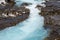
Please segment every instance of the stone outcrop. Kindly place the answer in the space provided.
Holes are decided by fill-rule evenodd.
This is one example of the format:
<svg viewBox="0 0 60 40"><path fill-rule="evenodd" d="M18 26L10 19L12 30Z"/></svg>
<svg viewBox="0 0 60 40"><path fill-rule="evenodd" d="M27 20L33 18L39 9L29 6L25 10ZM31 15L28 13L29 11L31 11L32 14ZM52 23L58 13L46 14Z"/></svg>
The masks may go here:
<svg viewBox="0 0 60 40"><path fill-rule="evenodd" d="M10 27L14 26L23 21L29 17L30 10L24 7L25 6L21 6L19 7L15 5L11 6L9 5L11 4L6 4L4 5L0 4L0 30L2 30L8 27Z"/></svg>
<svg viewBox="0 0 60 40"><path fill-rule="evenodd" d="M43 40L60 40L60 36L57 31L51 31L50 35Z"/></svg>
<svg viewBox="0 0 60 40"><path fill-rule="evenodd" d="M39 14L43 16L44 16L45 20L45 27L48 27L52 29L57 30L59 27L60 29L60 2L47 2L45 3L46 5L47 6L41 9L43 11Z"/></svg>
<svg viewBox="0 0 60 40"><path fill-rule="evenodd" d="M22 11L18 11L17 10L13 12L12 10L12 14L16 15L16 17L9 16L7 17L4 16L0 17L0 30L5 28L8 27L14 26L19 23L28 18L29 14L29 9L23 9L23 8L22 6L20 10L22 9ZM18 12L20 14L15 14ZM10 14L9 12L7 15ZM6 14L5 12L4 14Z"/></svg>
<svg viewBox="0 0 60 40"><path fill-rule="evenodd" d="M42 7L40 15L42 15L44 18L45 19L44 22L45 25L43 26L46 28L50 28L48 29L52 30L49 35L45 40L60 40L60 2L56 1L48 1L45 3L46 7Z"/></svg>

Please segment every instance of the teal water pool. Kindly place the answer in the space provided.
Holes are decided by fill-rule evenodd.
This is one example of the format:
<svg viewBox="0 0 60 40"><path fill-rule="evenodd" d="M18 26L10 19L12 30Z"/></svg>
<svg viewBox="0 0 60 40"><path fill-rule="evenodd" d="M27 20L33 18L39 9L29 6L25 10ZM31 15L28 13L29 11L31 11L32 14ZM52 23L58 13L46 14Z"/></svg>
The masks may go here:
<svg viewBox="0 0 60 40"><path fill-rule="evenodd" d="M35 8L37 4L35 4L43 1L41 0L35 0L37 1L33 0L19 0L17 1L28 2L32 3L33 4L28 6L25 8L29 8L30 9L30 13L29 18L24 21L20 23L15 26L7 28L1 31L0 32L0 40L44 40L44 38L48 36L48 30L45 30L43 26L44 26L44 17L43 17L40 15L39 14L40 11L36 8ZM19 3L17 2L19 4L21 3L19 2Z"/></svg>

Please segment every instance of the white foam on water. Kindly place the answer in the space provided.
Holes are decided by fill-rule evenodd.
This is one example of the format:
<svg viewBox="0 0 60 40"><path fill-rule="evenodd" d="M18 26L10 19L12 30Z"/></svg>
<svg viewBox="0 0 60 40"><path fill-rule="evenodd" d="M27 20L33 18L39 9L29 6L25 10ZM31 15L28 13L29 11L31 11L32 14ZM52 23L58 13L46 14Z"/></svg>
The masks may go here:
<svg viewBox="0 0 60 40"><path fill-rule="evenodd" d="M24 2L26 2L24 1L29 2L33 4L25 7L29 9L30 9L30 14L28 19L20 23L15 26L7 28L4 30L0 31L0 40L43 40L43 37L44 39L47 35L47 30L45 30L43 26L44 24L44 19L40 14L39 16L39 12L41 12L41 9L40 11L36 8L35 8L39 2L38 3L33 0L20 0ZM40 2L42 2L41 0ZM37 37L38 37L38 38L37 39Z"/></svg>

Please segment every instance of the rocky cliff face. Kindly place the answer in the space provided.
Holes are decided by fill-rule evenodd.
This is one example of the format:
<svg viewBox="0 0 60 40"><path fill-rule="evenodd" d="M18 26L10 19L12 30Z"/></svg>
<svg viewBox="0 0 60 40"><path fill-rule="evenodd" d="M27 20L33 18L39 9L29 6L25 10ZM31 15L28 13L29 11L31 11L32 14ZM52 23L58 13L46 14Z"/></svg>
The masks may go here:
<svg viewBox="0 0 60 40"><path fill-rule="evenodd" d="M46 7L42 7L41 11L42 10L43 11L39 14L43 16L44 16L45 20L45 25L44 26L45 28L49 28L53 31L50 32L50 34L47 39L44 40L60 40L60 2L56 1L49 1L45 3Z"/></svg>

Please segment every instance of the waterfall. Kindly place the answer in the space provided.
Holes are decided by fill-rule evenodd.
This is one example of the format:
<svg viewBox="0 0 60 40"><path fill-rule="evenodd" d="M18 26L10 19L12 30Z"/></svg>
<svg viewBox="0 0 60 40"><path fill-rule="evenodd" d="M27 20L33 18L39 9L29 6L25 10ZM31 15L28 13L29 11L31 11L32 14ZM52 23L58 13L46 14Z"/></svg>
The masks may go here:
<svg viewBox="0 0 60 40"><path fill-rule="evenodd" d="M33 0L29 1L31 0L19 0L23 2L28 2L33 4L25 7L29 9L30 9L30 13L29 18L24 21L20 23L15 26L7 28L1 31L0 32L0 40L43 40L48 34L47 30L45 30L43 26L44 24L44 16L43 18L40 14L39 16L39 12L41 12L41 9L40 11L36 8L35 8L39 2L38 1ZM40 1L41 4L43 2L41 1Z"/></svg>

